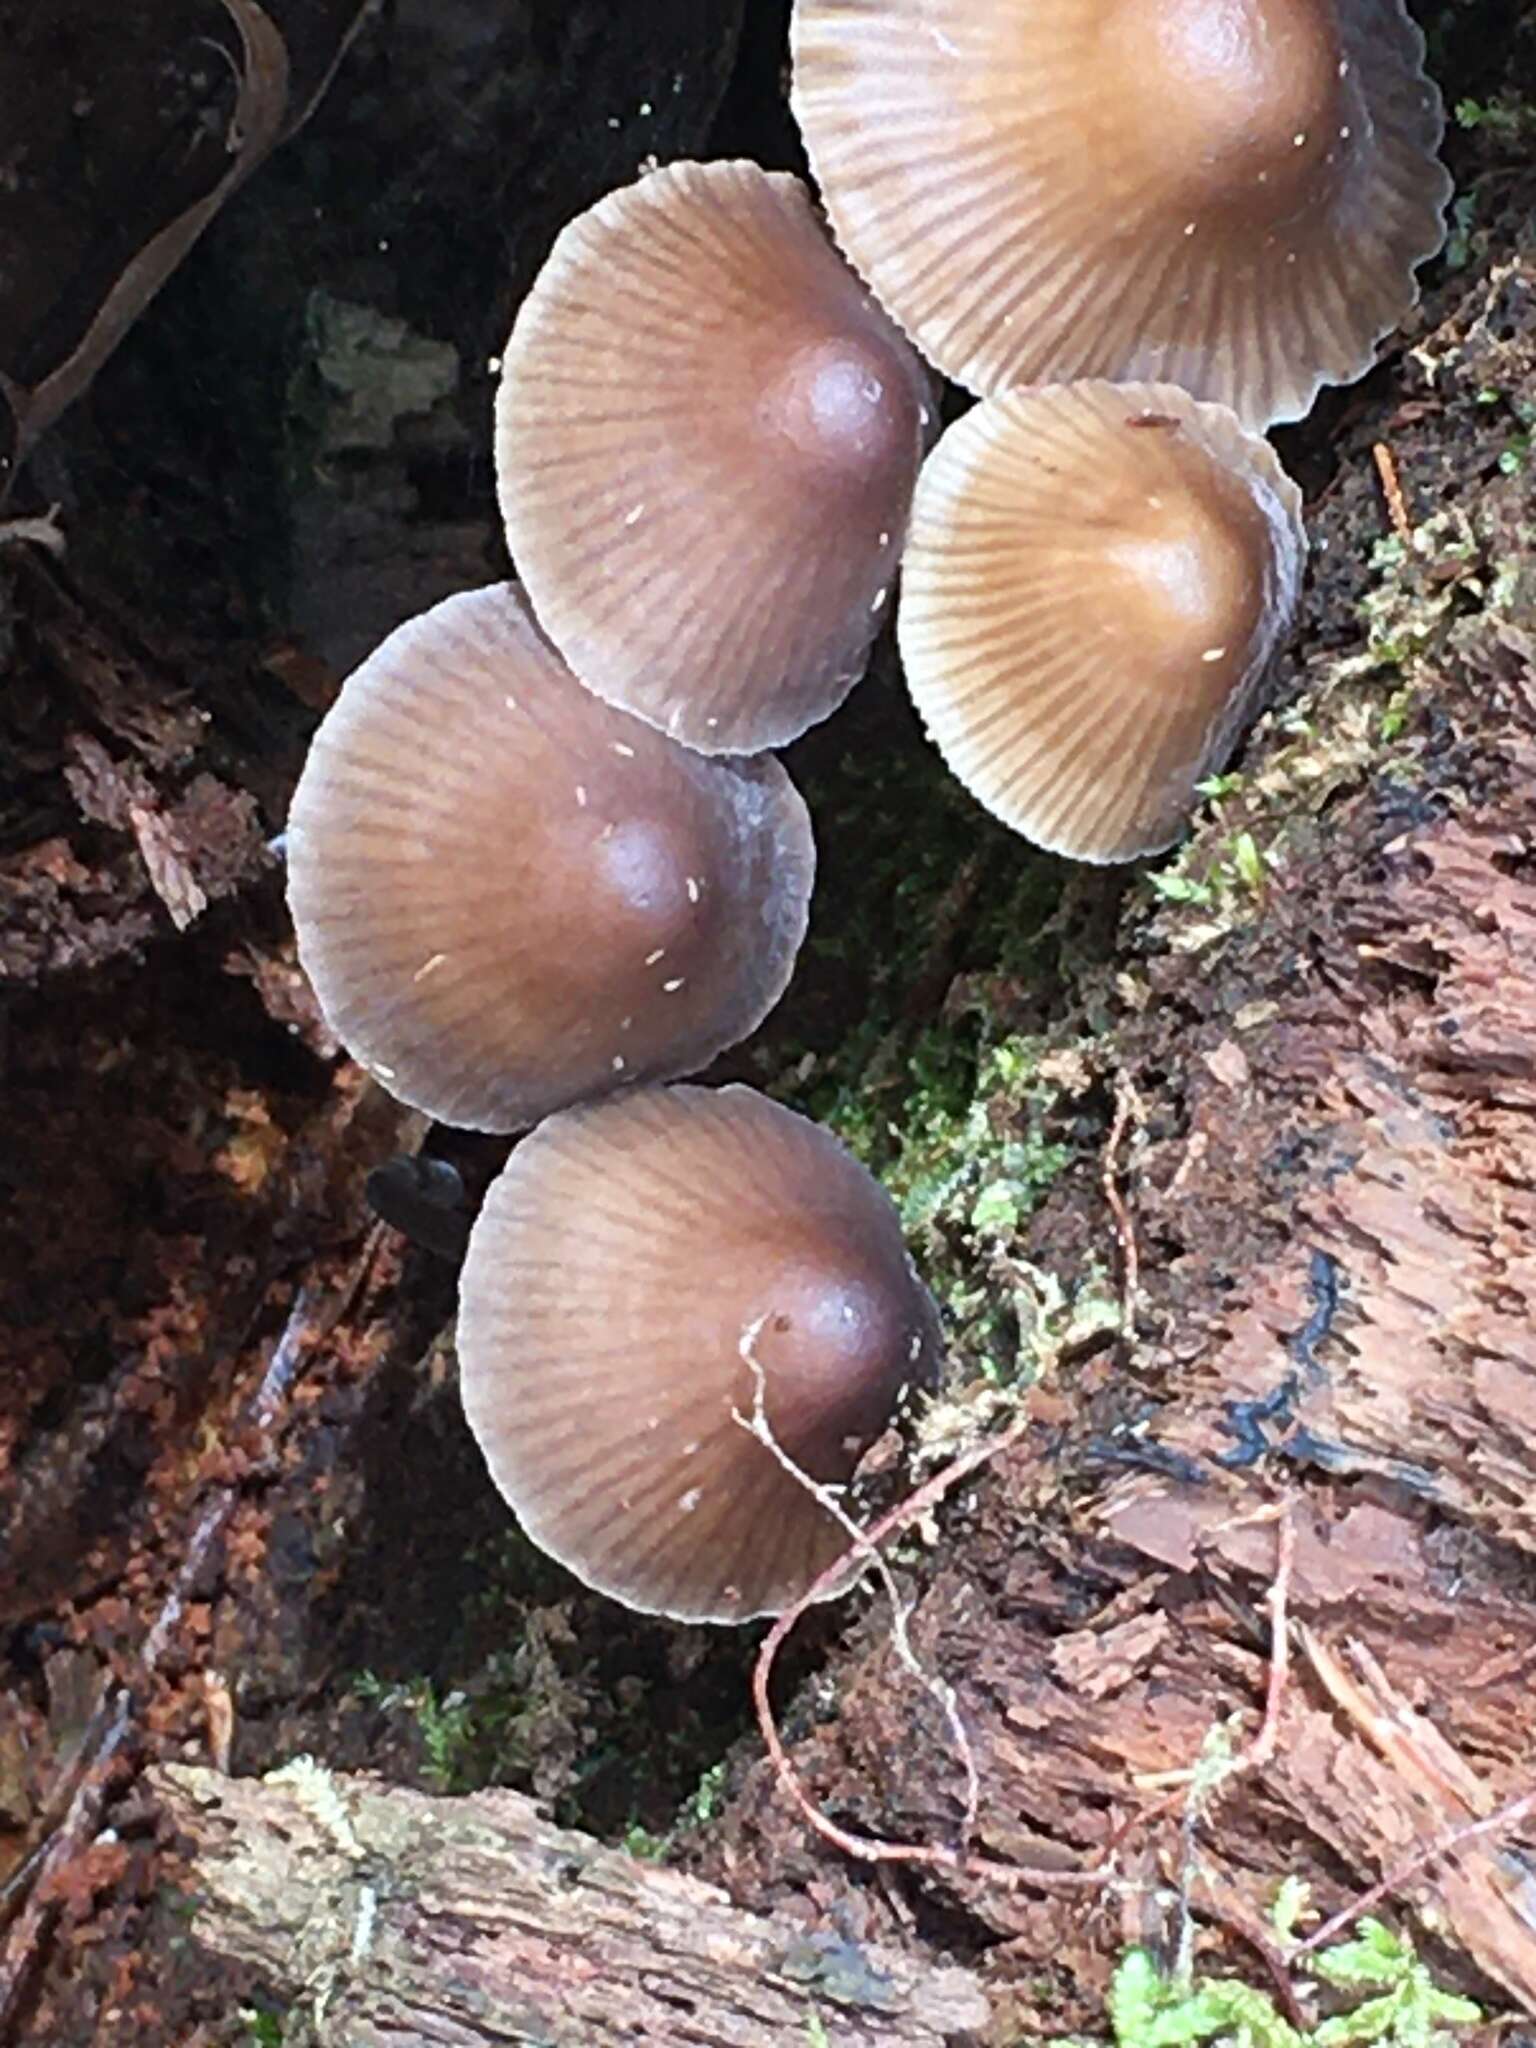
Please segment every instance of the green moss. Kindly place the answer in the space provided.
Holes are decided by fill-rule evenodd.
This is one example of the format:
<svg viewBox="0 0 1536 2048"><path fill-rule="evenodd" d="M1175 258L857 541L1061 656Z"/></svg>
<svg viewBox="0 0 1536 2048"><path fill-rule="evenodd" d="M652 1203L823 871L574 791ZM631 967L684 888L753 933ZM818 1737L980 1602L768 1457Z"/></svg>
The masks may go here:
<svg viewBox="0 0 1536 2048"><path fill-rule="evenodd" d="M974 1039L958 1051L948 1026L937 1026L914 1041L900 1071L887 1067L838 1087L820 1106L821 1117L880 1177L898 1207L905 1233L934 1294L948 1313L952 1354L960 1377L979 1375L993 1381L1031 1378L1021 1326L1035 1321L1035 1275L1012 1257L1011 1250L1044 1196L1075 1156L1062 1112L1063 1083L1053 1077L1053 1061L1072 1058L1046 1036L1011 1034L979 1048Z"/></svg>
<svg viewBox="0 0 1536 2048"><path fill-rule="evenodd" d="M487 1782L470 1764L478 1733L474 1716L463 1693L455 1691L440 1695L430 1679L423 1678L400 1684L387 1684L366 1670L355 1677L351 1689L355 1697L378 1707L385 1714L404 1714L413 1721L419 1734L424 1755L423 1775L432 1788L442 1793L472 1789Z"/></svg>
<svg viewBox="0 0 1536 2048"><path fill-rule="evenodd" d="M1484 2017L1475 2003L1440 1989L1407 1935L1394 1932L1378 1920L1364 1919L1349 1940L1298 1960L1296 1988L1298 2004L1316 2001L1320 1990L1342 1996L1341 2009L1300 2030L1284 2017L1270 1992L1235 1979L1192 1976L1184 1981L1163 1975L1145 1949L1129 1949L1115 1973L1107 2003L1115 2048L1192 2048L1207 2042L1235 2048L1354 2048L1354 2044L1382 2044L1382 2048L1440 2048L1454 2038L1449 2029L1476 2024ZM1282 1953L1293 1945L1294 1923L1306 1911L1306 1887L1290 1877L1282 1885L1270 1918Z"/></svg>
<svg viewBox="0 0 1536 2048"><path fill-rule="evenodd" d="M989 1049L974 1066L969 1059L957 1066L943 1054L941 1033L915 1046L899 1117L881 1108L845 1104L842 1118L832 1119L846 1141L880 1171L898 1206L909 1238L933 1251L943 1233L958 1228L974 1237L1011 1234L1026 1219L1070 1156L1066 1147L1044 1135L1041 1116L1055 1095L1037 1076L1044 1041L1013 1038Z"/></svg>
<svg viewBox="0 0 1536 2048"><path fill-rule="evenodd" d="M551 1639L560 1632L547 1610L526 1616L516 1648L493 1651L463 1685L443 1690L427 1676L388 1685L366 1671L353 1680L353 1695L413 1724L421 1745L423 1778L430 1788L443 1794L477 1790L494 1783L529 1782L555 1790L563 1769L573 1771L583 1708L583 1693L561 1672Z"/></svg>
<svg viewBox="0 0 1536 2048"><path fill-rule="evenodd" d="M1186 917L1164 919L1163 930L1175 951L1197 951L1257 919L1267 904L1272 875L1283 867L1282 830L1274 819L1259 816L1255 785L1234 774L1220 778L1221 795L1207 829L1195 829L1162 867L1146 871L1145 887L1161 904L1189 912ZM1227 829L1227 815L1252 819L1235 829Z"/></svg>
<svg viewBox="0 0 1536 2048"><path fill-rule="evenodd" d="M638 1860L653 1861L664 1860L671 1846L670 1836L664 1833L658 1834L638 1823L633 1823L625 1831L621 1839L621 1845L627 1853Z"/></svg>
<svg viewBox="0 0 1536 2048"><path fill-rule="evenodd" d="M1464 130L1484 130L1504 142L1520 142L1536 136L1536 105L1511 91L1495 95L1484 101L1468 98L1459 99L1454 109L1455 123Z"/></svg>
<svg viewBox="0 0 1536 2048"><path fill-rule="evenodd" d="M790 761L816 819L820 864L811 927L797 976L794 1017L799 1039L770 1038L764 1052L773 1093L846 1133L850 1141L902 1121L907 1100L958 1113L974 1094L978 1060L992 1037L987 1018L946 1004L946 990L977 971L1047 986L1059 961L1057 917L1070 870L991 819L957 784L903 702L873 683L855 696L846 713L853 739L836 757ZM879 1136L872 1135L863 1155L882 1164Z"/></svg>
<svg viewBox="0 0 1536 2048"><path fill-rule="evenodd" d="M663 1831L657 1832L637 1822L629 1826L622 1839L628 1853L644 1860L665 1860L681 1836L695 1833L713 1821L723 1809L727 1762L722 1758L703 1772L694 1790L680 1805L670 1825Z"/></svg>

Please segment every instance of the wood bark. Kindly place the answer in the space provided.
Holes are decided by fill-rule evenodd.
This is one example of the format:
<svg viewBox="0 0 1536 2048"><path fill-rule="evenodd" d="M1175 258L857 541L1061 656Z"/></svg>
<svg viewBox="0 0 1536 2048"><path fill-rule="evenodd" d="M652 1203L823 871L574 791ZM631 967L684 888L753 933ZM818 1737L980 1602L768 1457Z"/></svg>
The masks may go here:
<svg viewBox="0 0 1536 2048"><path fill-rule="evenodd" d="M192 1853L197 1939L220 1955L252 1966L292 2011L284 2041L306 2037L319 2048L397 2048L401 2042L456 2048L514 2043L534 2048L753 2048L834 2038L840 2048L955 2048L978 2039L989 2005L973 1975L808 1929L804 1921L739 1912L716 1886L636 1859L542 1820L531 1800L505 1790L446 1800L356 1777L332 1776L306 1760L260 1780L227 1778L209 1769L170 1765L153 1777Z"/></svg>
<svg viewBox="0 0 1536 2048"><path fill-rule="evenodd" d="M1283 1876L1305 1872L1327 1914L1401 1867L1390 1909L1416 1915L1475 1994L1536 2011L1536 1859L1530 1813L1439 1858L1423 1853L1536 1790L1530 1711L1536 1650L1530 1474L1536 1447L1536 1039L1536 894L1526 833L1509 829L1502 810L1448 817L1401 836L1361 881L1337 880L1329 909L1337 931L1394 971L1351 1001L1277 1001L1248 1033L1201 1036L1189 1061L1193 1112L1174 1136L1144 1145L1134 1179L1133 1223L1146 1240L1231 1241L1268 1192L1252 1162L1284 1152L1302 1161L1267 1227L1273 1250L1233 1278L1221 1310L1166 1312L1179 1277L1143 1265L1141 1329L1163 1332L1080 1372L1071 1394L1037 1388L1038 1439L1009 1454L951 1521L911 1623L918 1656L955 1684L980 1783L978 1846L1015 1866L1117 1858L1122 1885L1097 1906L969 1880L956 1887L971 1912L1091 1986L1128 1939L1173 1948L1183 1901L1219 1928L1256 1929ZM914 1697L881 1630L871 1627L863 1661L843 1668L839 1719L801 1742L796 1761L822 1803L870 1833L901 1841L952 1837L963 1778L942 1727L913 1739ZM805 1883L817 1865L764 1765L728 1826L718 1867L778 1868ZM1295 1658L1253 1763L1224 1772L1256 1740L1276 1647L1271 1618L1283 1518L1294 1549L1285 1612ZM1178 1398L1112 1436L1093 1424L1146 1380L1177 1376ZM1505 742L1521 773L1536 772L1536 749L1513 729Z"/></svg>

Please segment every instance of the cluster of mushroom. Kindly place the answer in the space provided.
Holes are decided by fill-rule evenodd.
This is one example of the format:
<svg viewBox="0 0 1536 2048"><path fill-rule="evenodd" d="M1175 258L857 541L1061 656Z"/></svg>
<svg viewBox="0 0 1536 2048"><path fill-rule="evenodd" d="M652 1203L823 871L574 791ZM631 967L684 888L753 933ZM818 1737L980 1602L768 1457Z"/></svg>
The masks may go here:
<svg viewBox="0 0 1536 2048"><path fill-rule="evenodd" d="M835 1561L845 1542L835 1517L744 1423L761 1411L774 1443L810 1481L840 1485L882 1429L904 1384L933 1375L937 1325L885 1192L826 1132L748 1089L663 1088L751 1031L785 988L805 928L815 855L805 806L776 760L703 756L599 700L562 663L514 585L459 594L397 630L346 682L315 738L289 812L289 892L302 958L327 1017L351 1052L397 1096L446 1122L487 1131L538 1130L516 1148L476 1223L461 1284L460 1352L465 1409L498 1484L534 1538L588 1582L640 1609L729 1621L780 1608Z"/></svg>
<svg viewBox="0 0 1536 2048"><path fill-rule="evenodd" d="M745 1088L664 1087L749 1033L783 993L804 931L815 857L805 808L771 749L833 712L861 674L902 570L897 635L910 690L945 759L985 805L1040 845L1099 862L1163 848L1250 713L1294 611L1305 554L1299 494L1260 435L1368 364L1442 235L1441 106L1401 0L795 0L793 101L841 255L799 180L742 163L677 163L609 196L565 228L518 316L504 357L495 431L498 493L520 584L461 594L401 628L349 679L316 739L289 818L290 893L304 964L342 1042L403 1100L471 1129L526 1130L476 1225L463 1277L460 1340L465 1408L496 1481L532 1536L589 1582L641 1609L732 1621L784 1607L842 1551L842 1529L812 1488L846 1482L904 1387L933 1377L938 1324L882 1190L827 1133ZM940 438L928 360L982 400Z"/></svg>

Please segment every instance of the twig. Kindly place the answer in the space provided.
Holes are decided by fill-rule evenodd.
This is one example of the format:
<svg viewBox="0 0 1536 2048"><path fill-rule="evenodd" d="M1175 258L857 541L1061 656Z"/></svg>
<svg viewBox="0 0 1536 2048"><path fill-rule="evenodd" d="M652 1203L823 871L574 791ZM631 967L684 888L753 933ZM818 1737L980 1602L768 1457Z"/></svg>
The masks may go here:
<svg viewBox="0 0 1536 2048"><path fill-rule="evenodd" d="M1397 1697L1369 1650L1357 1642L1348 1645L1364 1683L1348 1671L1325 1644L1304 1629L1301 1638L1313 1669L1332 1701L1400 1773L1415 1770L1429 1778L1436 1796L1470 1806L1480 1790L1475 1781L1446 1770L1431 1745L1426 1752L1412 1725L1420 1719ZM1296 1953L1307 1954L1332 1940L1350 1924L1411 1881L1421 1871L1468 1842L1502 1830L1536 1809L1535 1787L1511 1799L1493 1813L1455 1826L1412 1851L1382 1878L1328 1920L1303 1942Z"/></svg>
<svg viewBox="0 0 1536 2048"><path fill-rule="evenodd" d="M1139 1298L1139 1256L1133 1219L1118 1187L1119 1151L1127 1124L1134 1115L1140 1121L1140 1101L1130 1083L1119 1075L1115 1087L1116 1107L1102 1163L1101 1184L1113 1219L1121 1257L1121 1332L1127 1344L1134 1344Z"/></svg>
<svg viewBox="0 0 1536 2048"><path fill-rule="evenodd" d="M96 1753L82 1775L61 1823L35 1864L31 1891L0 1954L0 2029L7 2029L15 2016L56 1903L53 1882L92 1839L103 1807L110 1776L131 1726L132 1710L128 1694L119 1692L103 1725L105 1731Z"/></svg>
<svg viewBox="0 0 1536 2048"><path fill-rule="evenodd" d="M1536 1788L1519 1795L1482 1819L1461 1825L1411 1853L1378 1882L1325 1922L1292 1951L1293 1957L1304 1956L1332 1942L1355 1921L1399 1891L1422 1870L1471 1841L1500 1832L1536 1810Z"/></svg>
<svg viewBox="0 0 1536 2048"><path fill-rule="evenodd" d="M1230 1527L1262 1518L1276 1518L1278 1525L1276 1570L1266 1599L1271 1619L1271 1642L1263 1718L1253 1740L1236 1756L1221 1761L1207 1758L1177 1772L1138 1775L1134 1782L1141 1789L1175 1788L1150 1806L1130 1816L1111 1837L1105 1856L1115 1856L1133 1833L1181 1806L1180 1953L1187 1969L1193 1943L1193 1877L1196 1865L1196 1832L1200 1821L1234 1778L1262 1767L1272 1758L1278 1741L1281 1711L1290 1668L1288 1608L1296 1545L1295 1525L1288 1498L1221 1526ZM1217 1907L1216 1913L1252 1944L1261 1948L1272 1976L1286 1987L1282 2002L1289 2008L1295 2003L1278 1956L1266 1946L1262 1932Z"/></svg>
<svg viewBox="0 0 1536 2048"><path fill-rule="evenodd" d="M1277 1566L1267 1597L1271 1623L1270 1659L1264 1716L1256 1738L1234 1768L1239 1771L1258 1769L1269 1762L1277 1746L1281 1708L1290 1668L1288 1604L1296 1550L1296 1529L1289 1499L1277 1503Z"/></svg>
<svg viewBox="0 0 1536 2048"><path fill-rule="evenodd" d="M1372 455L1377 469L1393 530L1405 547L1411 546L1412 531L1405 500L1394 457L1388 443L1378 442L1372 446Z"/></svg>
<svg viewBox="0 0 1536 2048"><path fill-rule="evenodd" d="M1180 1931L1177 1973L1183 1982L1192 1976L1194 1940L1193 1889L1198 1867L1197 1842L1200 1824L1236 1778L1262 1767L1272 1756L1277 1743L1280 1712L1289 1671L1288 1597L1295 1552L1295 1530L1288 1498L1221 1525L1228 1528L1263 1519L1274 1519L1278 1522L1276 1570L1267 1597L1271 1618L1271 1641L1264 1714L1254 1738L1236 1756L1224 1757L1211 1741L1224 1724L1216 1723L1207 1739L1207 1752L1190 1772L1181 1822L1182 1851L1179 1880ZM1254 1940L1254 1931L1247 1927L1244 1938Z"/></svg>
<svg viewBox="0 0 1536 2048"><path fill-rule="evenodd" d="M1277 2002L1294 2028L1303 2035L1309 2031L1309 2024L1287 1966L1286 1959L1261 1924L1250 1917L1244 1909L1231 1901L1217 1896L1208 1887L1208 1910L1217 1921L1250 1947L1261 1959L1271 1980Z"/></svg>
<svg viewBox="0 0 1536 2048"><path fill-rule="evenodd" d="M362 1269L375 1244L377 1234L371 1231L363 1259L349 1277L349 1284L320 1311L324 1299L319 1288L301 1287L248 1411L251 1426L262 1434L271 1428L308 1349L332 1327L356 1292ZM197 1582L209 1552L233 1513L241 1491L238 1483L231 1483L217 1490L197 1525L173 1584L144 1643L140 1665L152 1677L183 1614L188 1595Z"/></svg>
<svg viewBox="0 0 1536 2048"><path fill-rule="evenodd" d="M1059 1889L1099 1888L1113 1880L1113 1866L1106 1861L1086 1870L1054 1870L1011 1864L947 1846L897 1843L848 1831L827 1816L806 1791L780 1737L768 1694L777 1652L808 1609L837 1588L856 1559L878 1553L878 1545L937 1505L954 1486L1021 1439L1029 1424L1022 1415L999 1435L961 1455L866 1530L857 1531L857 1541L819 1575L775 1621L763 1640L753 1673L752 1691L760 1732L781 1787L816 1833L844 1854L862 1862L939 1868L960 1876L985 1878L1001 1885Z"/></svg>
<svg viewBox="0 0 1536 2048"><path fill-rule="evenodd" d="M1219 1782L1263 1766L1272 1758L1278 1741L1280 1712L1290 1668L1288 1605L1297 1538L1289 1498L1212 1527L1209 1533L1271 1518L1278 1523L1276 1571L1265 1599L1271 1618L1270 1654L1263 1719L1252 1741L1226 1764ZM1134 1781L1139 1789L1185 1788L1201 1774L1199 1764L1170 1771L1138 1774ZM1116 1841L1178 1802L1172 1797L1135 1816L1124 1827Z"/></svg>
<svg viewBox="0 0 1536 2048"><path fill-rule="evenodd" d="M58 1829L63 1825L116 1703L116 1694L109 1683L46 1794L35 1822L39 1830L39 1839L0 1884L0 1933L4 1930L28 1894L35 1875Z"/></svg>
<svg viewBox="0 0 1536 2048"><path fill-rule="evenodd" d="M854 1552L873 1566L891 1608L891 1641L900 1662L912 1678L938 1703L965 1774L966 1792L958 1845L963 1854L974 1830L980 1795L979 1778L972 1747L960 1714L955 1688L923 1666L912 1646L908 1626L910 1607L903 1600L886 1558L849 1514L832 1489L813 1480L780 1445L768 1421L765 1404L766 1376L753 1348L767 1318L765 1313L745 1330L739 1344L740 1355L753 1376L754 1398L750 1419L737 1412L735 1418L765 1447L784 1471L819 1503L849 1538Z"/></svg>

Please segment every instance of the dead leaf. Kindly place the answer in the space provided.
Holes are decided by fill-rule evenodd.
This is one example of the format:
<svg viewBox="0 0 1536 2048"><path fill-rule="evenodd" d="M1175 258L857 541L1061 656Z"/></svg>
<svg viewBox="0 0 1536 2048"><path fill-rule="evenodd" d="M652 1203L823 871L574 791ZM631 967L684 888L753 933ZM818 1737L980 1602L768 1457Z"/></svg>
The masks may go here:
<svg viewBox="0 0 1536 2048"><path fill-rule="evenodd" d="M233 192L249 177L280 137L288 98L288 46L268 15L254 0L220 0L239 33L245 61L225 143L232 157L231 169L215 187L152 237L122 270L77 347L38 384L28 391L7 379L1 380L18 424L15 465L18 469L43 433L85 389Z"/></svg>
<svg viewBox="0 0 1536 2048"><path fill-rule="evenodd" d="M215 186L147 240L118 275L76 347L37 383L27 388L0 371L0 388L14 415L16 436L9 474L12 481L43 434L84 391L218 213L275 148L299 129L322 97L369 10L372 0L360 0L353 19L338 37L332 58L309 97L297 108L290 107L290 60L285 38L258 0L218 0L239 35L243 62L237 69L238 89L225 138L231 166Z"/></svg>

